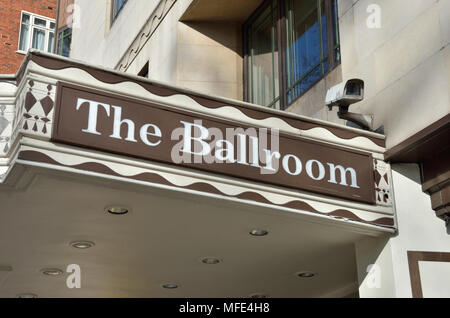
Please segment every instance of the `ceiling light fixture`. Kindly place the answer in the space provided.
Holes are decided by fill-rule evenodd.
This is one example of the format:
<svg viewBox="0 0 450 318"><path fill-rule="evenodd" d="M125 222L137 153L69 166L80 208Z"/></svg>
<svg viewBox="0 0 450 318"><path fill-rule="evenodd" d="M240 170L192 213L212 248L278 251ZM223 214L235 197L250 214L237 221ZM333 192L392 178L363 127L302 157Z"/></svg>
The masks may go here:
<svg viewBox="0 0 450 318"><path fill-rule="evenodd" d="M105 208L105 211L111 214L116 215L123 215L128 213L129 211L130 210L125 207L121 206L109 206Z"/></svg>
<svg viewBox="0 0 450 318"><path fill-rule="evenodd" d="M35 298L39 297L35 294L29 293L21 293L23 294L19 294L18 293L17 298Z"/></svg>
<svg viewBox="0 0 450 318"><path fill-rule="evenodd" d="M12 267L13 266L4 265L0 265L0 272L11 272L13 270Z"/></svg>
<svg viewBox="0 0 450 318"><path fill-rule="evenodd" d="M170 283L162 285L163 288L168 289L174 289L178 288L178 285L177 284Z"/></svg>
<svg viewBox="0 0 450 318"><path fill-rule="evenodd" d="M78 249L87 249L92 247L96 244L90 241L75 241L70 243L71 246Z"/></svg>
<svg viewBox="0 0 450 318"><path fill-rule="evenodd" d="M62 270L55 268L46 268L41 270L41 273L48 276L58 276L62 274L63 272Z"/></svg>
<svg viewBox="0 0 450 318"><path fill-rule="evenodd" d="M221 262L221 260L217 258L213 257L207 257L202 259L202 262L206 264L217 264Z"/></svg>
<svg viewBox="0 0 450 318"><path fill-rule="evenodd" d="M316 274L316 273L308 271L303 271L296 274L296 276L300 278L311 278L317 275Z"/></svg>
<svg viewBox="0 0 450 318"><path fill-rule="evenodd" d="M268 235L268 231L267 230L259 229L254 229L250 231L249 234L253 236L259 236L259 237Z"/></svg>
<svg viewBox="0 0 450 318"><path fill-rule="evenodd" d="M248 296L251 298L269 298L269 295L265 294L257 293L255 293Z"/></svg>

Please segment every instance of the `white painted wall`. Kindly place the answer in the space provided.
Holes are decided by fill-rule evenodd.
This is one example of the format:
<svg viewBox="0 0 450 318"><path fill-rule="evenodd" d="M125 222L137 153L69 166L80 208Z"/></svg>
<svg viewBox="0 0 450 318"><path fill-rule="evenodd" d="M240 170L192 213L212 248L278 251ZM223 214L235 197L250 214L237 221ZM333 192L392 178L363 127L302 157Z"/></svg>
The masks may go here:
<svg viewBox="0 0 450 318"><path fill-rule="evenodd" d="M126 72L133 74L137 74L148 60L149 64L149 78L165 82L175 85L177 84L178 56L179 43L178 38L178 22L183 14L189 6L192 0L180 0L176 2L154 33L147 42Z"/></svg>
<svg viewBox="0 0 450 318"><path fill-rule="evenodd" d="M342 57L342 72L344 80L355 77L365 80L365 100L350 107L354 111L375 115L375 128L384 125L387 138L387 147L390 148L449 113L450 109L449 89L450 85L450 0L339 0L340 29ZM381 28L367 28L367 21L371 13L367 12L369 5L379 5L381 16Z"/></svg>
<svg viewBox="0 0 450 318"><path fill-rule="evenodd" d="M393 269L392 252L391 245L388 237L380 239L367 239L360 241L355 244L355 252L357 267L359 287L359 298L376 298L380 297L387 298L392 298L396 297L395 282Z"/></svg>
<svg viewBox="0 0 450 318"><path fill-rule="evenodd" d="M422 293L425 298L450 298L450 263L444 262L419 262L419 268L421 277L422 285Z"/></svg>
<svg viewBox="0 0 450 318"><path fill-rule="evenodd" d="M179 0L173 6L129 66L125 72L136 75L148 61L149 65L149 78L160 81L209 94L222 96L237 99L243 99L243 86L242 81L243 59L241 55L242 43L241 25L237 23L225 22L180 22L181 18L191 3L191 0ZM154 5L142 5L143 0L132 0L127 3L109 31L108 28L108 1L101 1L91 8L86 0L78 0L81 7L81 12L89 11L87 15L82 15L82 21L83 31L75 32L74 39L72 57L111 68L117 65L134 38L148 18L149 10L153 11L156 0L144 2ZM87 29L96 29L100 31L86 34Z"/></svg>
<svg viewBox="0 0 450 318"><path fill-rule="evenodd" d="M443 221L436 217L434 212L431 208L430 196L422 192L420 180L420 171L418 165L412 164L394 164L392 173L394 185L394 194L398 225L398 234L386 241L369 239L356 244L356 255L360 285L360 297L412 297L411 284L407 254L407 251L450 252L450 236ZM450 294L450 285L445 283L448 276L450 263L444 263L432 264L419 262L424 297L444 297ZM377 264L381 270L381 288L370 288L370 278L365 271L369 264Z"/></svg>
<svg viewBox="0 0 450 318"><path fill-rule="evenodd" d="M396 204L397 216L399 227L399 234L395 237L391 239L392 253L392 257L394 265L394 274L396 282L397 297L411 297L411 291L410 280L407 256L406 251L413 251L450 252L450 236L447 232L444 221L437 218L434 211L432 210L429 195L422 192L420 181L420 171L418 165L408 164L397 164L392 166L393 170L394 193ZM434 275L442 275L446 272L435 272Z"/></svg>
<svg viewBox="0 0 450 318"><path fill-rule="evenodd" d="M73 31L71 58L82 60L91 63L110 68L114 68L129 46L160 0L135 0L127 1L127 2L110 28L111 0L75 0L76 10L79 9L81 28Z"/></svg>

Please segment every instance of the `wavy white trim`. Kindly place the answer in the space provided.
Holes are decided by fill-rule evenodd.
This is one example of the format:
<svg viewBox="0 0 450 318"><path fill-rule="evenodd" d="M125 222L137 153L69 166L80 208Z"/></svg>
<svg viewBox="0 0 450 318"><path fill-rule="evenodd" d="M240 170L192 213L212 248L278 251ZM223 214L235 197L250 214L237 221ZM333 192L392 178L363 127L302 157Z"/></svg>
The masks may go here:
<svg viewBox="0 0 450 318"><path fill-rule="evenodd" d="M101 160L103 162L107 162L123 164L132 167L140 167L146 169L197 178L210 181L224 183L254 189L257 191L268 189L266 185L259 183L234 177L228 177L220 174L201 172L196 172L189 168L169 164L157 163L150 160L129 158L119 155L92 150L88 150L72 146L50 143L43 140L39 140L24 136L21 140L22 145L41 150L47 150L71 156L72 155ZM392 207L373 205L334 198L326 195L314 194L300 190L289 190L286 188L275 186L270 186L270 192L299 198L299 200L308 199L314 201L328 203L334 205L338 205L343 208L350 208L393 216Z"/></svg>
<svg viewBox="0 0 450 318"><path fill-rule="evenodd" d="M251 192L259 194L271 203L275 205L283 205L290 202L299 201L309 204L315 210L320 213L328 214L336 210L341 209L347 210L366 222L372 222L378 219L387 217L392 219L392 215L387 215L379 213L364 211L348 208L342 208L341 206L294 197L266 191L251 189L244 187L238 186L196 178L170 173L168 173L121 164L108 162L91 158L87 158L79 156L69 155L47 150L37 150L27 147L23 147L22 151L36 151L44 154L64 166L71 167L86 163L97 163L107 167L119 175L128 178L144 173L149 173L159 175L173 185L184 188L200 182L208 184L212 186L222 193L227 196L235 196L247 192Z"/></svg>

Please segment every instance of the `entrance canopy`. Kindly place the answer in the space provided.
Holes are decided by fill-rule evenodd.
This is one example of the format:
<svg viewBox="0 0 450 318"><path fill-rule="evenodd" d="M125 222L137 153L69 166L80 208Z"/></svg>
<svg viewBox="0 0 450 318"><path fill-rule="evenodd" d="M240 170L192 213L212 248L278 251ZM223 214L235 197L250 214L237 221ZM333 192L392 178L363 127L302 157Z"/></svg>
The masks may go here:
<svg viewBox="0 0 450 318"><path fill-rule="evenodd" d="M367 236L380 236L395 232L390 166L384 162L384 136L237 101L206 95L48 54L31 51L16 76L1 76L0 151L0 196L2 204L0 215L0 251L11 270L2 297L19 293L27 286L37 289L43 277L35 274L42 268L82 263L88 276L88 289L69 291L61 282L53 281L57 295L104 296L244 297L254 292L268 293L272 296L348 296L357 290L353 243ZM75 239L96 242L92 250L76 251L69 246ZM319 274L300 288L296 274L301 270ZM168 282L181 286L175 291L160 287ZM127 209L127 215L111 215L113 209ZM209 257L220 261L212 266L201 261ZM220 287L214 295L209 293L215 280ZM42 295L52 296L51 292L37 291Z"/></svg>

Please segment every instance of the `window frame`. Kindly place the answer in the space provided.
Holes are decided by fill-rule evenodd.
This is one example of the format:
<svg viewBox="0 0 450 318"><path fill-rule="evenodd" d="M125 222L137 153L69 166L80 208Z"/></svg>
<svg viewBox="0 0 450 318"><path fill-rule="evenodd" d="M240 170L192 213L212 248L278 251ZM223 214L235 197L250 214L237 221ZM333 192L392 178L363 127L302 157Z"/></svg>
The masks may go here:
<svg viewBox="0 0 450 318"><path fill-rule="evenodd" d="M251 94L249 88L250 79L251 75L249 73L249 58L250 54L249 49L249 43L248 32L250 28L253 24L267 8L272 5L273 0L265 0L251 15L248 20L244 23L243 28L243 33L244 65L243 75L244 77L244 100L249 102ZM277 9L277 15L276 19L277 29L277 43L278 51L280 48L280 43L279 39L280 35L279 14L280 9L278 0L275 0L278 2ZM275 98L274 99L271 104L272 105L277 103L279 100L280 106L280 110L282 106L281 86L280 84L279 91L279 97ZM278 54L278 66L281 67L281 54ZM278 69L278 73L279 83L281 83L282 79L280 72L280 69ZM271 105L265 107L269 107Z"/></svg>
<svg viewBox="0 0 450 318"><path fill-rule="evenodd" d="M147 61L141 69L137 75L137 76L147 78L149 78L149 61Z"/></svg>
<svg viewBox="0 0 450 318"><path fill-rule="evenodd" d="M55 49L56 54L61 55L59 56L64 56L62 53L62 44L64 43L63 39L69 36L72 37L72 31L73 31L71 27L66 26L58 31L56 41L56 51ZM70 31L68 35L64 35L65 32L69 30ZM70 57L70 51L71 47L69 47L69 56L66 57ZM61 51L60 53L60 49L61 47Z"/></svg>
<svg viewBox="0 0 450 318"><path fill-rule="evenodd" d="M304 95L338 66L341 64L341 59L336 60L335 50L340 48L339 29L337 33L334 26L332 10L333 10L332 0L325 0L325 8L327 39L328 57L327 55L328 65L328 70L306 90L297 96L289 103L287 97L288 93L287 74L286 67L287 63L286 56L287 43L286 12L286 4L285 0L277 0L277 32L278 60L279 94L280 110L284 110L294 103ZM249 88L250 81L249 66L249 39L248 34L251 26L265 9L270 6L273 0L264 0L262 4L254 11L243 25L242 29L243 35L244 70L243 69L244 100L251 103ZM339 28L339 20L336 14L336 22ZM337 41L337 45L334 44Z"/></svg>
<svg viewBox="0 0 450 318"><path fill-rule="evenodd" d="M124 0L123 4L117 12L116 11L116 4L117 0L111 0L111 26L112 26L114 22L118 17L119 15L122 11L125 5L127 4L128 0Z"/></svg>
<svg viewBox="0 0 450 318"><path fill-rule="evenodd" d="M42 30L45 31L44 52L54 53L48 50L48 47L50 39L50 33L53 33L54 39L56 36L56 19L51 18L30 12L29 11L21 10L20 24L19 29L19 34L17 48L17 53L23 54L27 54L27 51L31 49L32 45L33 35L34 29ZM30 18L30 22L28 23L29 27L29 31L26 43L27 43L27 50L22 50L20 47L20 40L22 35L23 29L22 27L24 23L23 20L24 15L28 15ZM46 27L35 25L35 19L40 19L46 21ZM52 22L54 24L54 28L52 30L51 26Z"/></svg>

